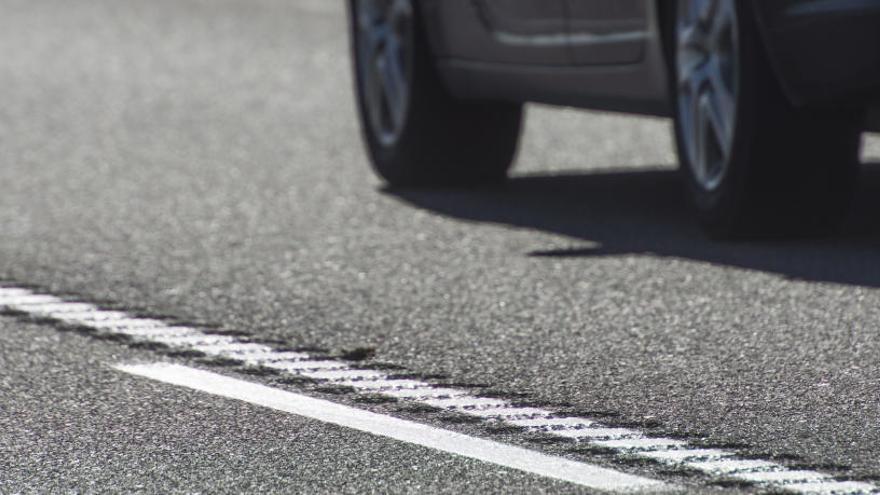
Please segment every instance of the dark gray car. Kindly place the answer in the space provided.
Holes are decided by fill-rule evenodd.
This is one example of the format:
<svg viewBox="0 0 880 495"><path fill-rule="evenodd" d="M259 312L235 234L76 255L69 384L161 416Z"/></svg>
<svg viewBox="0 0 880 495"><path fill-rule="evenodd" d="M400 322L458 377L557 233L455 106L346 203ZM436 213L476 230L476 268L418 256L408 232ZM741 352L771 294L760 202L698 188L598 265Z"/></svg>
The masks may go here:
<svg viewBox="0 0 880 495"><path fill-rule="evenodd" d="M856 185L861 132L867 128L880 90L880 2L871 0L349 0L358 98L364 136L376 171L393 186L469 185L503 180L514 157L520 132L523 102L529 101L672 117L683 175L700 220L710 234L721 237L826 232L835 227L846 211Z"/></svg>

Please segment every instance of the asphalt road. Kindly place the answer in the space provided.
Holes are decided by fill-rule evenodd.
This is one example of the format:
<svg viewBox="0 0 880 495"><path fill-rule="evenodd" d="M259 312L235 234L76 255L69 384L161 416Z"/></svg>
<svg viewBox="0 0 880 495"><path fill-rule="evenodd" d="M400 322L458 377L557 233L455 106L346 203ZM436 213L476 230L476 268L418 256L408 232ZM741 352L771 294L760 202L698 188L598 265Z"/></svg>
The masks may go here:
<svg viewBox="0 0 880 495"><path fill-rule="evenodd" d="M880 478L880 236L880 175L869 163L880 156L878 141L867 139L864 186L844 233L829 239L720 244L703 238L683 201L666 121L531 106L523 146L510 184L483 190L389 190L372 174L360 144L351 94L342 2L322 0L1 0L0 33L0 280L152 315L168 315L337 355L368 348L378 360L461 383L486 384L499 393L567 406L616 423L732 447L740 453L823 470L846 479ZM0 492L253 491L320 492L571 492L571 485L121 374L110 367L118 362L174 359L7 316L0 319ZM697 481L636 466L619 468L668 478L692 491L753 490ZM587 461L616 466L615 461L585 453ZM557 454L560 446L536 445ZM441 424L427 414L418 421Z"/></svg>

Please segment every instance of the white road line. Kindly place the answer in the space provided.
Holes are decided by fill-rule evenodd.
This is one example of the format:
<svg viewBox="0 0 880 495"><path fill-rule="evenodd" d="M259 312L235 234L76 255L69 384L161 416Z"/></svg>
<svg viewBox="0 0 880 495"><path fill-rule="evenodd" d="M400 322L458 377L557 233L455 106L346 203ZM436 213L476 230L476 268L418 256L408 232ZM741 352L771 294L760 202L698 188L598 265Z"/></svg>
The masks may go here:
<svg viewBox="0 0 880 495"><path fill-rule="evenodd" d="M336 383L341 385L348 386L371 393L380 393L392 396L405 398L409 397L415 400L419 397L423 397L427 398L434 397L430 391L433 390L440 392L436 397L447 396L449 390L456 390L454 396L468 396L469 394L460 390L436 388L427 383L411 380L393 380L388 379L376 381L341 381ZM408 392L420 392L420 393L408 396Z"/></svg>
<svg viewBox="0 0 880 495"><path fill-rule="evenodd" d="M670 464L683 463L688 461L707 460L716 460L725 457L731 457L731 453L716 449L691 449L689 450L673 450L650 452L643 453L642 456L650 458Z"/></svg>
<svg viewBox="0 0 880 495"><path fill-rule="evenodd" d="M686 442L680 440L665 438L636 438L634 439L610 440L595 442L596 444L607 448L611 448L632 453L637 453L645 451L680 448L686 447Z"/></svg>
<svg viewBox="0 0 880 495"><path fill-rule="evenodd" d="M127 373L147 378L310 418L323 422L345 427L498 465L553 479L570 482L593 489L614 492L652 492L668 490L674 488L663 482L585 463L547 455L522 448L495 442L359 409L201 370L173 364L152 364L148 365L121 365L116 368Z"/></svg>
<svg viewBox="0 0 880 495"><path fill-rule="evenodd" d="M30 290L21 288L13 287L0 287L0 298L4 298L8 297L24 295L31 295L33 294Z"/></svg>
<svg viewBox="0 0 880 495"><path fill-rule="evenodd" d="M208 355L214 355L228 357L236 357L244 360L248 360L257 355L264 355L271 352L271 348L263 345L250 343L235 343L226 345L198 345L193 348Z"/></svg>
<svg viewBox="0 0 880 495"><path fill-rule="evenodd" d="M286 361L269 363L265 366L294 373L305 373L310 371L317 372L321 370L325 370L329 371L336 370L346 370L350 368L346 365L338 361L320 360L322 361L302 360L297 361Z"/></svg>
<svg viewBox="0 0 880 495"><path fill-rule="evenodd" d="M553 435L567 438L571 438L579 440L615 440L640 436L640 433L632 430L620 428L607 428L597 427L599 428L573 429L553 431Z"/></svg>
<svg viewBox="0 0 880 495"><path fill-rule="evenodd" d="M760 471L756 472L737 473L732 476L734 477L757 483L811 483L833 481L830 476L824 475L811 471Z"/></svg>
<svg viewBox="0 0 880 495"><path fill-rule="evenodd" d="M264 353L259 353L248 356L246 360L249 364L269 366L272 363L293 361L300 360L305 360L309 358L307 354L295 352L289 352L273 351L275 350Z"/></svg>
<svg viewBox="0 0 880 495"><path fill-rule="evenodd" d="M214 347L223 345L230 346L230 352L234 353L237 348L238 342L236 339L227 336L209 335L201 333L195 333L187 335L151 335L147 333L143 336L147 336L149 340L165 344L172 347L187 347L196 349L202 346L210 346ZM128 328L122 328L119 332L125 332Z"/></svg>
<svg viewBox="0 0 880 495"><path fill-rule="evenodd" d="M21 306L21 311L27 311L27 306L37 304L59 303L63 302L62 300L53 296L28 294L20 293L22 294L16 294L0 296L0 304L17 309L17 306Z"/></svg>
<svg viewBox="0 0 880 495"><path fill-rule="evenodd" d="M423 401L426 404L438 408L463 412L491 409L506 408L511 406L509 402L499 399L495 399L467 396L456 397L441 399L430 399ZM502 411L492 411L497 413Z"/></svg>
<svg viewBox="0 0 880 495"><path fill-rule="evenodd" d="M396 384L393 388L388 388L376 389L357 386L354 387L364 391L374 393L379 392L383 395L387 395L391 397L403 400L419 401L429 398L451 397L458 396L465 396L464 392L453 389L429 388L398 388Z"/></svg>
<svg viewBox="0 0 880 495"><path fill-rule="evenodd" d="M52 308L50 317L62 322L88 326L105 333L126 335L140 342L163 343L175 350L199 350L215 357L241 360L247 365L271 368L283 373L311 378L324 383L351 387L358 392L377 394L408 402L430 405L452 412L472 416L488 423L524 427L527 431L567 438L612 450L620 454L654 460L672 467L695 469L715 478L736 478L754 483L764 488L803 493L846 495L876 494L880 492L872 483L837 481L820 472L789 469L780 464L761 459L744 459L729 451L696 447L678 439L648 437L645 433L634 429L613 428L590 419L563 417L549 409L517 406L512 400L478 397L467 390L449 387L439 388L430 382L396 377L382 371L358 369L356 365L340 360L316 360L314 356L304 352L274 351L270 347L227 336L219 336L189 327L177 327L158 320L134 317L119 311L80 311L84 303L74 302L16 287L0 287L0 308L7 308L42 316L44 308Z"/></svg>
<svg viewBox="0 0 880 495"><path fill-rule="evenodd" d="M877 488L872 484L861 482L839 481L831 481L829 482L824 482L797 484L784 486L785 490L808 495L845 495L869 493L876 493Z"/></svg>
<svg viewBox="0 0 880 495"><path fill-rule="evenodd" d="M340 369L324 371L304 371L300 374L311 378L325 380L333 382L348 381L385 381L386 375L377 371L367 370L359 370L353 369L348 366L344 366Z"/></svg>
<svg viewBox="0 0 880 495"><path fill-rule="evenodd" d="M547 418L525 419L514 419L507 422L514 425L536 430L540 430L553 431L561 429L575 429L589 427L595 425L595 422L583 418L561 417L545 417Z"/></svg>
<svg viewBox="0 0 880 495"><path fill-rule="evenodd" d="M99 311L98 308L90 304L81 303L77 304L71 303L43 302L45 303L34 303L16 304L15 306L31 313L51 315L76 312L90 312Z"/></svg>
<svg viewBox="0 0 880 495"><path fill-rule="evenodd" d="M148 328L159 328L167 326L165 323L159 320L138 318L124 318L120 319L111 319L92 321L88 324L100 329L125 329ZM84 322L88 320L83 320Z"/></svg>
<svg viewBox="0 0 880 495"><path fill-rule="evenodd" d="M769 461L727 458L724 458L719 460L707 461L686 462L685 465L691 468L720 475L725 475L749 471L766 471L783 469L783 466Z"/></svg>
<svg viewBox="0 0 880 495"><path fill-rule="evenodd" d="M502 419L508 422L511 422L519 419L539 417L546 417L549 411L543 409L524 407L513 407L508 405L499 407L479 408L465 409L461 412L471 415L488 419Z"/></svg>
<svg viewBox="0 0 880 495"><path fill-rule="evenodd" d="M66 321L89 325L95 322L105 321L126 319L130 316L125 313L116 311L96 310L98 311L72 312L63 312L56 316L55 318Z"/></svg>
<svg viewBox="0 0 880 495"><path fill-rule="evenodd" d="M116 330L116 333L127 335L141 340L158 341L158 339L168 337L178 337L196 335L203 335L195 329L184 327L155 327L153 328L121 328Z"/></svg>

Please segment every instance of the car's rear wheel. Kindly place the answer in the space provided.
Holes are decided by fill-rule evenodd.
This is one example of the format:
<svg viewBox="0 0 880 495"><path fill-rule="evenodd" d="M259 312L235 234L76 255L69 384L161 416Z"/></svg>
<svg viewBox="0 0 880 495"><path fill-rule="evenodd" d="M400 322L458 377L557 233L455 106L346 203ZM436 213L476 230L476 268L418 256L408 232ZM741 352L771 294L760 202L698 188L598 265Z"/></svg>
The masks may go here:
<svg viewBox="0 0 880 495"><path fill-rule="evenodd" d="M515 156L521 127L522 105L509 103L461 101L452 97L445 89L435 66L416 5L412 0L350 0L354 66L362 130L374 168L391 186L469 185L503 180Z"/></svg>
<svg viewBox="0 0 880 495"><path fill-rule="evenodd" d="M724 238L760 235L780 235L824 233L834 228L845 213L854 191L857 177L860 129L849 111L812 111L793 108L783 93L763 50L750 2L731 0L677 0L673 17L672 77L675 117L675 132L682 172L703 226L711 235Z"/></svg>

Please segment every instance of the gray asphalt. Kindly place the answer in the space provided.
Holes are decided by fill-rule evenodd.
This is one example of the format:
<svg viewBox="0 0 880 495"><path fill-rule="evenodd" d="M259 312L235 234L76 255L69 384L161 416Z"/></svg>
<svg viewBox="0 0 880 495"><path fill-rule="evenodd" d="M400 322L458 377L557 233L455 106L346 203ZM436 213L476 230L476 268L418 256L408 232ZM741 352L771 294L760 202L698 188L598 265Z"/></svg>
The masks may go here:
<svg viewBox="0 0 880 495"><path fill-rule="evenodd" d="M220 399L131 377L109 367L116 362L155 362L146 355L114 344L96 343L77 335L0 319L0 331L4 336L0 359L3 371L0 386L4 399L0 417L0 493L418 493L467 493L482 490L524 493L571 492L570 485L417 447L226 399Z"/></svg>
<svg viewBox="0 0 880 495"><path fill-rule="evenodd" d="M830 239L718 244L702 237L681 197L667 121L532 106L514 177L505 187L481 190L388 190L373 175L361 148L351 95L341 2L321 0L0 0L0 278L137 310L250 331L260 336L336 352L373 347L377 358L426 374L439 374L607 416L611 422L641 425L656 433L703 435L707 442L735 446L746 454L782 456L791 465L819 466L845 477L880 477L880 340L876 337L880 303L880 172L868 165L857 207L844 233ZM107 365L144 355L49 328L4 319L0 323L0 446L4 445L0 491L78 490L217 491L263 490L390 491L568 491L572 487L512 473L500 477L479 464L117 375ZM880 144L868 140L866 162L880 158Z"/></svg>

